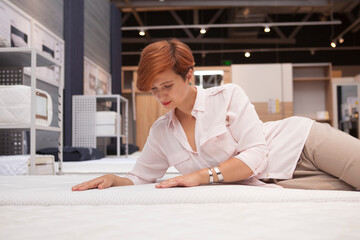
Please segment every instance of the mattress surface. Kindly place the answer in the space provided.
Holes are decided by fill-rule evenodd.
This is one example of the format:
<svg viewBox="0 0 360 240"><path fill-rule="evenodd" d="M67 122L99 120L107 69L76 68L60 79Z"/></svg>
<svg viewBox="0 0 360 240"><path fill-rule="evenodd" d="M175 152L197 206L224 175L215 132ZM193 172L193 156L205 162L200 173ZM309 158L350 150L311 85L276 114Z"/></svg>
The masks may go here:
<svg viewBox="0 0 360 240"><path fill-rule="evenodd" d="M76 174L80 173L83 174L106 173L113 173L122 174L130 172L134 166L138 157L138 154L132 154L127 158L123 157L115 158L103 158L98 160L82 161L67 162L63 162L63 173L68 174ZM167 171L168 174L180 174L174 167L170 167ZM58 169L58 162L55 162L55 169Z"/></svg>
<svg viewBox="0 0 360 240"><path fill-rule="evenodd" d="M118 187L102 190L92 190L81 192L71 192L70 187L75 184L89 179L95 176L16 176L12 177L0 177L0 239L139 239L170 240L179 239L227 239L274 239L317 240L360 239L360 192L300 190L233 185L214 185L186 188L156 189L153 184L136 186Z"/></svg>
<svg viewBox="0 0 360 240"><path fill-rule="evenodd" d="M90 180L95 176L64 176L0 176L0 205L41 205L45 206L52 205L116 205L143 204L147 205L168 204L194 203L198 204L207 203L227 203L242 202L250 203L258 202L262 203L269 202L355 202L360 203L360 192L302 190L290 189L259 187L231 184L218 184L187 188L156 189L154 184L139 185L133 186L115 187L102 190L95 189L81 192L71 192L71 186ZM360 207L358 210L360 215Z"/></svg>
<svg viewBox="0 0 360 240"><path fill-rule="evenodd" d="M360 224L359 203L351 203L289 202L284 203L244 203L194 204L146 205L65 206L0 206L0 239L14 240L33 239L41 240L56 239L84 239L88 240L99 239L126 239L133 240L137 239L158 240L197 240L201 239L214 240L237 240L241 239L252 240L264 239L269 240L358 240L360 235Z"/></svg>

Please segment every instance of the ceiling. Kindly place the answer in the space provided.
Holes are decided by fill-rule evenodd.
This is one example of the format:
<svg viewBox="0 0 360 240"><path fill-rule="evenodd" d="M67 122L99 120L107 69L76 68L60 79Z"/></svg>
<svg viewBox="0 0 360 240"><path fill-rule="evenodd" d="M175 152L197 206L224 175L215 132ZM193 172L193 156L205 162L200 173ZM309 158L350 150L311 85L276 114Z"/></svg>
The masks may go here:
<svg viewBox="0 0 360 240"><path fill-rule="evenodd" d="M140 52L148 43L159 40L171 38L177 38L190 46L194 53L196 65L200 66L221 65L227 63L306 62L331 62L335 65L360 65L360 0L236 0L205 0L111 0L122 12L122 31L123 65L137 65ZM271 31L267 33L263 31L265 26L270 26ZM145 37L138 34L140 29L145 31ZM205 34L200 33L201 26L207 30ZM337 43L336 49L330 46L331 42ZM250 52L250 57L245 57L244 52ZM340 43L340 39L345 40Z"/></svg>

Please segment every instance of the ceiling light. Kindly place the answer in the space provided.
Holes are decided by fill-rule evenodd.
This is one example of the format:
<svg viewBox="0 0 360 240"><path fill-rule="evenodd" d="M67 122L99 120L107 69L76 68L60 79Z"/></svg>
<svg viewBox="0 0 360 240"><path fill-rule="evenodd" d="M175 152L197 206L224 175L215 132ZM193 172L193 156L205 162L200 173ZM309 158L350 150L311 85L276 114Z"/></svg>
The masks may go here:
<svg viewBox="0 0 360 240"><path fill-rule="evenodd" d="M332 20L334 21L318 22L320 21L300 22L283 22L261 23L236 23L214 24L209 24L203 25L205 24L198 25L200 24L184 25L172 25L150 26L143 26L142 28L145 30L155 30L174 29L178 29L191 28L195 29L204 28L208 29L211 28L234 28L263 27L272 27L279 26L277 27L294 26L302 26L325 25L330 25L341 24L341 21L337 20ZM139 30L139 26L123 26L121 31L128 31Z"/></svg>
<svg viewBox="0 0 360 240"><path fill-rule="evenodd" d="M331 42L330 46L331 44L331 47L335 48L336 47L336 43L335 42Z"/></svg>
<svg viewBox="0 0 360 240"><path fill-rule="evenodd" d="M201 28L200 31L201 34L205 34L206 33L206 29L205 28Z"/></svg>
<svg viewBox="0 0 360 240"><path fill-rule="evenodd" d="M267 26L264 27L264 32L268 33L269 31L270 33L270 28Z"/></svg>
<svg viewBox="0 0 360 240"><path fill-rule="evenodd" d="M244 54L246 58L250 57L251 53L250 55L250 52L245 52L245 54Z"/></svg>
<svg viewBox="0 0 360 240"><path fill-rule="evenodd" d="M340 37L339 42L341 45L344 41L343 37Z"/></svg>
<svg viewBox="0 0 360 240"><path fill-rule="evenodd" d="M145 36L145 31L141 29L139 32L140 37L141 36Z"/></svg>

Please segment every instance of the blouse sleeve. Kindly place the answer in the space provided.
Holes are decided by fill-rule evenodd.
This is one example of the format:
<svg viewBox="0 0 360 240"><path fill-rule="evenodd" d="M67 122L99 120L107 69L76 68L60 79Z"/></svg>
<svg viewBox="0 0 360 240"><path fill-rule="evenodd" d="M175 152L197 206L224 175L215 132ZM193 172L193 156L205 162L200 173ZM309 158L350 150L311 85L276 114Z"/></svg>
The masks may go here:
<svg viewBox="0 0 360 240"><path fill-rule="evenodd" d="M141 184L152 183L156 182L157 179L163 177L169 167L169 164L166 158L162 152L159 145L155 142L153 130L151 130L148 138L141 153L136 162L134 167L129 173L124 176L129 179L136 185Z"/></svg>
<svg viewBox="0 0 360 240"><path fill-rule="evenodd" d="M253 175L251 177L259 174L266 168L268 163L267 156L267 145L263 128L263 123L259 118L254 107L250 102L248 97L240 86L235 85L234 90L230 98L229 107L227 113L230 131L237 144L237 155L235 157L243 162L253 171Z"/></svg>

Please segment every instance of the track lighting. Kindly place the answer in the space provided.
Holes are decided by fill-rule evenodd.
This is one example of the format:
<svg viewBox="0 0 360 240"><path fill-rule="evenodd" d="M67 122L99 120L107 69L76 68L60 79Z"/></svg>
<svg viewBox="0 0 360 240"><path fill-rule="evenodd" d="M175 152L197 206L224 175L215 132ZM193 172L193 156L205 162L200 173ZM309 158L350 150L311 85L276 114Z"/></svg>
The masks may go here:
<svg viewBox="0 0 360 240"><path fill-rule="evenodd" d="M200 31L201 34L205 34L206 33L206 29L205 28L201 28Z"/></svg>
<svg viewBox="0 0 360 240"><path fill-rule="evenodd" d="M331 47L335 48L336 47L336 43L335 42L331 42L330 46L331 44Z"/></svg>
<svg viewBox="0 0 360 240"><path fill-rule="evenodd" d="M141 29L139 32L140 37L141 36L145 36L145 31Z"/></svg>
<svg viewBox="0 0 360 240"><path fill-rule="evenodd" d="M264 32L268 33L269 32L271 31L269 27L270 26L265 26L264 28Z"/></svg>

